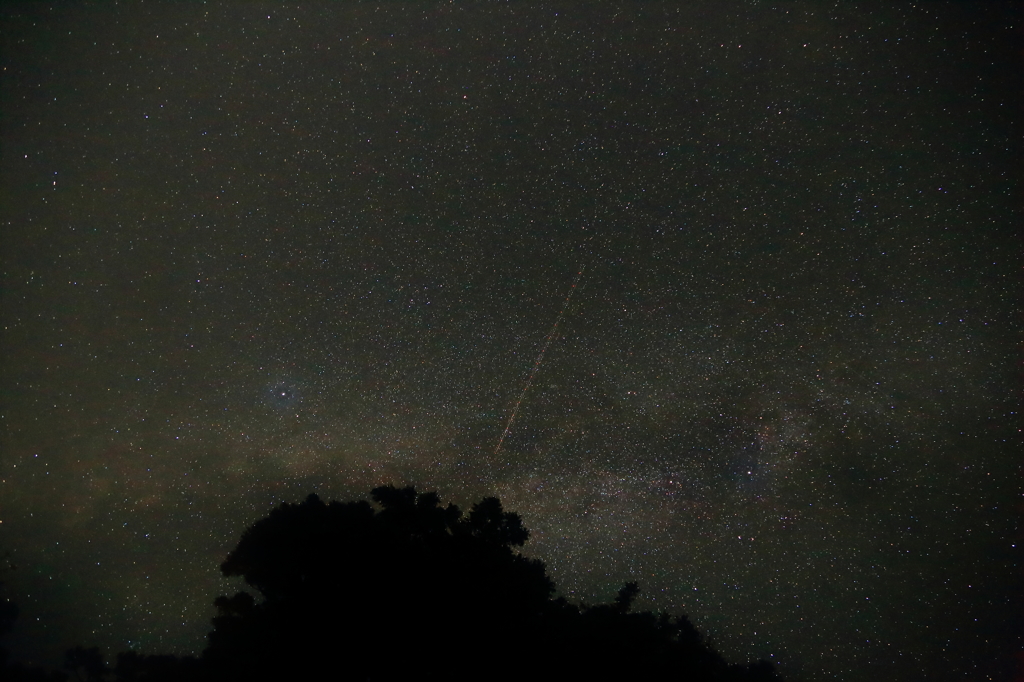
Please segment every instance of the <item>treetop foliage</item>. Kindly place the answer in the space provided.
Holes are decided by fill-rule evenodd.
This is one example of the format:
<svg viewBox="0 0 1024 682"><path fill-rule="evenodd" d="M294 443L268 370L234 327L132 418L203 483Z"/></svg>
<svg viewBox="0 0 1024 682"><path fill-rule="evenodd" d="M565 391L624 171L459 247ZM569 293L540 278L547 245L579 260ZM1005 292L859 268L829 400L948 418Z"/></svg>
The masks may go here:
<svg viewBox="0 0 1024 682"><path fill-rule="evenodd" d="M113 670L106 667L98 650L77 648L68 652L67 666L80 680L227 682L312 679L335 680L459 679L616 679L658 676L695 681L766 682L779 679L770 664L729 665L708 645L686 617L630 612L640 587L628 582L609 605L576 606L558 597L542 562L518 553L530 535L517 514L505 511L497 498L484 498L465 514L455 505L442 506L438 495L384 485L370 493L378 508L365 501L325 503L314 494L297 504L283 503L248 529L220 567L225 576L241 576L253 591L218 597L207 648L200 659L121 653Z"/></svg>

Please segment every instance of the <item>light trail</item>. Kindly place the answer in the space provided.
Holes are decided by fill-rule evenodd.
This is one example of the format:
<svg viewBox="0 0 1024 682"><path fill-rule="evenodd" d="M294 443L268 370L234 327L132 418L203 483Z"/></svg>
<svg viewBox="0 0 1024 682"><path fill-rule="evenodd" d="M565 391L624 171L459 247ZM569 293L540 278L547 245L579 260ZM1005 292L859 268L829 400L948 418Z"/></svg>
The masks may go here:
<svg viewBox="0 0 1024 682"><path fill-rule="evenodd" d="M543 344L526 383L514 407L503 432L494 450L494 455L498 454L515 420L521 405L532 383L543 360L545 353L556 334L559 325L569 305L584 271L585 265L581 265L580 269L576 276L565 300L563 306Z"/></svg>

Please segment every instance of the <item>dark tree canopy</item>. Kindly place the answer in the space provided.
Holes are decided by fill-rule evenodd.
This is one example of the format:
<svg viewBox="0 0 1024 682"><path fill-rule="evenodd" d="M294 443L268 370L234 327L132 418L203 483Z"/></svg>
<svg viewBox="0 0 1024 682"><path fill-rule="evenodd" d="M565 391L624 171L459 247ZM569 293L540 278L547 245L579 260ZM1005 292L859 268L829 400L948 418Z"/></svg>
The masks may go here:
<svg viewBox="0 0 1024 682"><path fill-rule="evenodd" d="M247 530L220 568L226 576L241 576L254 591L219 597L207 648L200 659L122 652L110 668L97 648L68 650L64 667L80 682L248 682L306 680L474 680L549 679L614 680L651 678L697 682L767 682L779 679L769 663L728 666L685 617L630 612L640 589L636 582L624 585L611 604L578 607L553 596L555 589L541 561L524 557L516 551L530 537L518 514L506 512L496 498L482 499L465 515L455 505L442 506L437 494L384 486L371 491L377 510L369 502L325 503L313 494L300 504L282 504ZM63 682L69 676L6 664L0 656L0 681ZM11 603L0 603L0 635L18 613Z"/></svg>
<svg viewBox="0 0 1024 682"><path fill-rule="evenodd" d="M388 487L376 488L371 495L381 508L378 513L366 502L326 504L314 495L299 505L283 504L247 531L221 567L226 576L242 576L264 599L259 605L246 593L217 599L218 613L207 653L208 660L224 672L237 671L248 680L259 674L292 675L298 665L307 675L341 670L375 678L419 670L443 651L450 664L466 665L475 658L481 667L501 651L508 663L518 657L508 641L529 624L542 618L554 588L541 563L511 551L529 537L518 515L504 512L498 500L490 498L476 504L466 517L456 506L442 507L435 493L417 495L413 489Z"/></svg>
<svg viewBox="0 0 1024 682"><path fill-rule="evenodd" d="M514 550L530 537L518 515L504 511L496 498L482 499L466 516L453 504L443 508L437 495L386 486L371 491L379 512L366 502L325 504L313 494L300 504L283 504L247 530L221 567L226 576L240 576L261 595L261 602L245 592L216 600L218 609L205 658L218 680L298 679L302 677L377 679L477 677L483 679L582 677L607 679L655 674L690 680L777 680L770 665L729 666L702 641L687 619L628 612L640 588L633 582L623 587L613 604L580 608L552 596L555 590L542 562L524 557Z"/></svg>

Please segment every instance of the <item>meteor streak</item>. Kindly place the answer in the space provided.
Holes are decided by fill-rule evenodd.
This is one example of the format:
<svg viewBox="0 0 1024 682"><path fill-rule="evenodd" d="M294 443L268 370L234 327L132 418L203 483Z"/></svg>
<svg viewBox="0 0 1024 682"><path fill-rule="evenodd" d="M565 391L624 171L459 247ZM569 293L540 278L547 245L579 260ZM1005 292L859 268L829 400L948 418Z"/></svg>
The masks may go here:
<svg viewBox="0 0 1024 682"><path fill-rule="evenodd" d="M581 266L566 297L562 308L544 342L522 391L514 406L505 428L494 450L494 455L498 454L517 416L520 406L536 375L551 341L555 337L559 325L569 305L584 271L585 265Z"/></svg>

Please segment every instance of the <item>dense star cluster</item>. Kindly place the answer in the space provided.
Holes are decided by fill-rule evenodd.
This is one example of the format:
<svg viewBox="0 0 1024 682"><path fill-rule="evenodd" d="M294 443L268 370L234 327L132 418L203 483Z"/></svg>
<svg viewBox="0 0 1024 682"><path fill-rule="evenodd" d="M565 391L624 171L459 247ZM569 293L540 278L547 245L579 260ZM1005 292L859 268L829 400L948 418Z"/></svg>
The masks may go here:
<svg viewBox="0 0 1024 682"><path fill-rule="evenodd" d="M205 646L215 595L232 591L217 569L244 529L283 500L361 499L378 484L413 485L459 504L494 495L532 530L524 552L541 560L568 599L607 603L624 582L640 583L639 608L687 614L729 660L770 659L788 679L984 679L1010 675L1021 632L1021 481L1019 391L1020 8L1013 4L673 3L621 4L334 3L313 5L84 3L4 5L2 70L0 543L16 567L3 578L22 614L6 645L23 661L52 664L74 643L117 651L197 653Z"/></svg>

